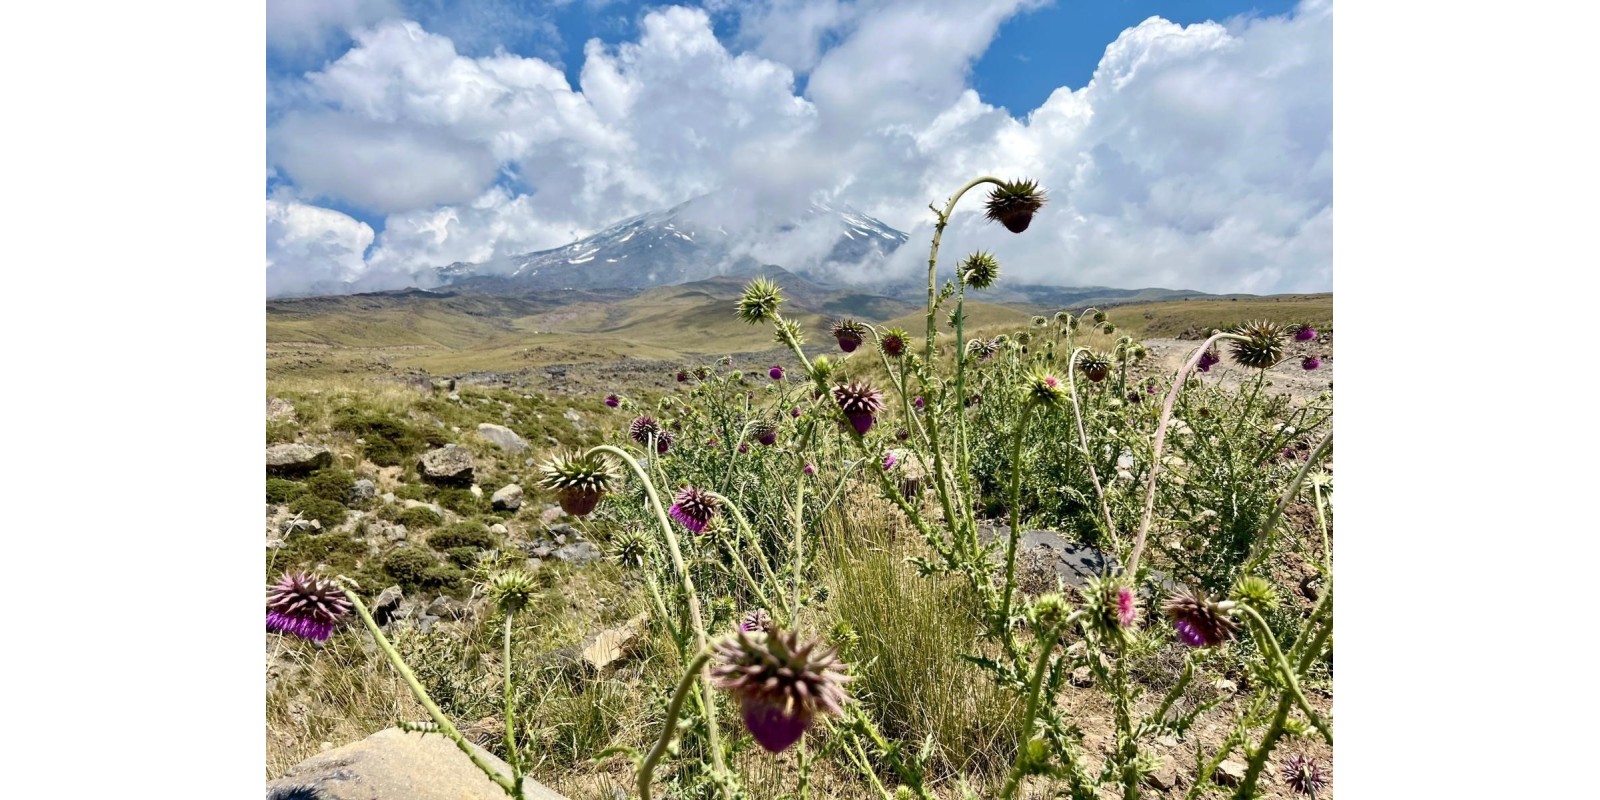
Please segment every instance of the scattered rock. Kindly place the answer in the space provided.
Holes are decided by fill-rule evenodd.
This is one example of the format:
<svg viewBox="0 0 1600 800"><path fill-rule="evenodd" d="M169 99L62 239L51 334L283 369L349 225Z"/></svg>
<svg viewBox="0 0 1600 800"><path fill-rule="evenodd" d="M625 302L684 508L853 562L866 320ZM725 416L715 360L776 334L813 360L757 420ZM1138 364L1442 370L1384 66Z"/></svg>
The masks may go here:
<svg viewBox="0 0 1600 800"><path fill-rule="evenodd" d="M329 466L333 463L333 453L325 447L300 443L289 443L269 446L266 450L266 469L269 474L284 475L302 474Z"/></svg>
<svg viewBox="0 0 1600 800"><path fill-rule="evenodd" d="M1175 760L1171 756L1163 755L1160 759L1160 764L1156 769L1144 777L1144 783L1160 791L1170 791L1180 787L1183 779L1181 774L1177 768Z"/></svg>
<svg viewBox="0 0 1600 800"><path fill-rule="evenodd" d="M416 508L424 508L443 518L444 514L443 508L436 504L412 499L406 499L402 501L403 508L407 509Z"/></svg>
<svg viewBox="0 0 1600 800"><path fill-rule="evenodd" d="M557 505L549 505L540 511L539 520L542 525L550 525L563 516L565 512Z"/></svg>
<svg viewBox="0 0 1600 800"><path fill-rule="evenodd" d="M620 626L602 631L586 639L580 647L580 655L591 669L598 671L622 659L639 637L646 619L645 615L638 615Z"/></svg>
<svg viewBox="0 0 1600 800"><path fill-rule="evenodd" d="M474 460L469 450L455 445L448 445L444 447L429 451L422 456L419 462L420 476L425 480L440 485L468 486L472 483L474 471Z"/></svg>
<svg viewBox="0 0 1600 800"><path fill-rule="evenodd" d="M490 532L502 536L509 534L509 529L503 524L497 523L489 527Z"/></svg>
<svg viewBox="0 0 1600 800"><path fill-rule="evenodd" d="M551 525L547 528L547 532L561 541L564 542L567 537L575 538L581 538L578 530L570 524L562 523Z"/></svg>
<svg viewBox="0 0 1600 800"><path fill-rule="evenodd" d="M382 500L387 504L392 504L396 501L396 497L393 492L385 492L382 496Z"/></svg>
<svg viewBox="0 0 1600 800"><path fill-rule="evenodd" d="M290 768L282 777L266 784L266 800L504 800L505 792L484 774L447 737L410 732L391 727L358 742L323 752ZM523 782L526 800L567 800L563 796L530 778ZM501 775L510 776L511 766L482 748L473 745L476 756Z"/></svg>
<svg viewBox="0 0 1600 800"><path fill-rule="evenodd" d="M571 422L576 423L581 422L582 418L580 414L574 409L569 408L563 415L564 418Z"/></svg>
<svg viewBox="0 0 1600 800"><path fill-rule="evenodd" d="M469 492L473 497L481 500L483 496L483 490L478 484L474 484L469 488Z"/></svg>
<svg viewBox="0 0 1600 800"><path fill-rule="evenodd" d="M280 526L280 531L286 536L295 532L314 533L321 533L322 525L320 520L299 518L291 518L283 521Z"/></svg>
<svg viewBox="0 0 1600 800"><path fill-rule="evenodd" d="M1221 694L1235 694L1238 690L1238 686L1236 682L1230 679L1223 678L1216 681L1213 685Z"/></svg>
<svg viewBox="0 0 1600 800"><path fill-rule="evenodd" d="M1081 688L1091 688L1094 684L1094 678L1092 670L1089 666L1081 666L1074 669L1070 677L1071 685Z"/></svg>
<svg viewBox="0 0 1600 800"><path fill-rule="evenodd" d="M1245 777L1247 768L1246 764L1232 759L1222 761L1212 776L1214 781L1225 786L1237 786Z"/></svg>
<svg viewBox="0 0 1600 800"><path fill-rule="evenodd" d="M274 397L267 399L265 412L267 421L281 421L294 420L296 416L296 407L288 401L281 398Z"/></svg>
<svg viewBox="0 0 1600 800"><path fill-rule="evenodd" d="M389 587L382 591L372 603L370 609L374 621L381 625L385 625L394 619L404 598L401 588L397 585Z"/></svg>
<svg viewBox="0 0 1600 800"><path fill-rule="evenodd" d="M462 621L467 619L471 616L471 612L467 605L463 602L447 596L439 596L428 606L425 613L430 616L457 621Z"/></svg>
<svg viewBox="0 0 1600 800"><path fill-rule="evenodd" d="M528 446L525 440L509 428L491 423L480 423L477 428L479 435L501 449L509 453L516 454L525 451Z"/></svg>
<svg viewBox="0 0 1600 800"><path fill-rule="evenodd" d="M586 541L579 541L564 545L554 551L553 556L559 560L575 564L586 564L602 558L601 550L594 544Z"/></svg>
<svg viewBox="0 0 1600 800"><path fill-rule="evenodd" d="M354 502L363 502L368 501L376 497L376 485L372 480L366 479L358 479L354 484L350 492L350 499Z"/></svg>
<svg viewBox="0 0 1600 800"><path fill-rule="evenodd" d="M513 483L503 487L493 493L491 500L492 508L496 510L515 511L521 507L523 499L523 489L518 485Z"/></svg>

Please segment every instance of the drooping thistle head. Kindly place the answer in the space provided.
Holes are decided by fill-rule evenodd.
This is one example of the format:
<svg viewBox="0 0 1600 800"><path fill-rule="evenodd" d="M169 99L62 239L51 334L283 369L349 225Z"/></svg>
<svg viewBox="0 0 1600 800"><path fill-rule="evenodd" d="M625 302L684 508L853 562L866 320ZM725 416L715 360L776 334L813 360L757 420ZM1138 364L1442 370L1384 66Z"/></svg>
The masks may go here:
<svg viewBox="0 0 1600 800"><path fill-rule="evenodd" d="M1030 322L1033 327L1042 327L1048 324L1048 319L1041 315L1036 315L1031 318Z"/></svg>
<svg viewBox="0 0 1600 800"><path fill-rule="evenodd" d="M1303 324L1292 327L1294 332L1293 339L1297 342L1307 342L1315 340L1318 334L1316 330L1308 324Z"/></svg>
<svg viewBox="0 0 1600 800"><path fill-rule="evenodd" d="M757 277L747 284L736 306L737 317L749 324L757 324L774 319L782 300L780 288L772 281L764 277Z"/></svg>
<svg viewBox="0 0 1600 800"><path fill-rule="evenodd" d="M851 383L835 386L832 391L834 400L858 434L863 435L871 428L876 414L885 408L882 393L868 384L860 382Z"/></svg>
<svg viewBox="0 0 1600 800"><path fill-rule="evenodd" d="M581 517L591 513L600 500L622 478L611 460L604 453L585 454L560 454L540 467L543 476L540 485L555 492L561 508L570 515Z"/></svg>
<svg viewBox="0 0 1600 800"><path fill-rule="evenodd" d="M1307 371L1312 371L1318 369L1321 364L1321 360L1317 355L1312 355L1304 358L1301 363L1303 369Z"/></svg>
<svg viewBox="0 0 1600 800"><path fill-rule="evenodd" d="M611 408L616 408L620 406L621 401L619 396L613 393L614 394L608 394L604 399L604 404Z"/></svg>
<svg viewBox="0 0 1600 800"><path fill-rule="evenodd" d="M830 333L835 338L843 352L853 352L861 343L867 331L864 325L852 319L835 321L831 326Z"/></svg>
<svg viewBox="0 0 1600 800"><path fill-rule="evenodd" d="M998 338L991 339L974 339L969 341L966 346L966 351L969 357L976 358L980 360L987 360L993 357L1000 351L1003 342Z"/></svg>
<svg viewBox="0 0 1600 800"><path fill-rule="evenodd" d="M538 590L538 584L531 575L520 569L511 569L494 574L489 580L488 595L491 600L502 613L507 614L515 613L524 609Z"/></svg>
<svg viewBox="0 0 1600 800"><path fill-rule="evenodd" d="M1090 351L1079 356L1076 363L1079 370L1093 382L1099 382L1105 379L1109 373L1113 362L1109 355L1100 352Z"/></svg>
<svg viewBox="0 0 1600 800"><path fill-rule="evenodd" d="M784 371L781 365L774 365L768 370L769 378L774 381L782 381L784 377Z"/></svg>
<svg viewBox="0 0 1600 800"><path fill-rule="evenodd" d="M639 532L628 528L616 536L612 542L613 556L620 565L631 567L642 567L649 552L649 541Z"/></svg>
<svg viewBox="0 0 1600 800"><path fill-rule="evenodd" d="M1282 766L1282 779L1291 789L1302 795L1314 796L1326 788L1330 777L1329 773L1308 756L1302 755L1293 755Z"/></svg>
<svg viewBox="0 0 1600 800"><path fill-rule="evenodd" d="M674 443L676 438L675 434L669 430L662 430L655 438L657 454L666 454Z"/></svg>
<svg viewBox="0 0 1600 800"><path fill-rule="evenodd" d="M999 278L1000 266L994 256L987 252L979 251L969 255L957 265L957 277L964 286L980 290L990 287Z"/></svg>
<svg viewBox="0 0 1600 800"><path fill-rule="evenodd" d="M1254 321L1240 326L1230 332L1245 338L1241 340L1233 340L1231 344L1231 354L1234 360L1242 366L1255 369L1266 369L1271 367L1283 358L1286 338L1284 329L1275 323L1267 321Z"/></svg>
<svg viewBox="0 0 1600 800"><path fill-rule="evenodd" d="M749 611L744 614L739 624L739 630L744 632L766 634L774 627L774 621L768 611L763 608L757 608Z"/></svg>
<svg viewBox="0 0 1600 800"><path fill-rule="evenodd" d="M694 533L701 533L717 515L720 509L720 502L710 493L691 486L680 490L675 497L673 505L668 509L668 514Z"/></svg>
<svg viewBox="0 0 1600 800"><path fill-rule="evenodd" d="M304 572L286 574L267 590L266 625L268 629L291 634L313 641L327 641L337 623L353 609L343 590L332 580Z"/></svg>
<svg viewBox="0 0 1600 800"><path fill-rule="evenodd" d="M1114 334L1117 329L1114 324L1108 323L1104 323L1100 329L1103 334L1109 335Z"/></svg>
<svg viewBox="0 0 1600 800"><path fill-rule="evenodd" d="M1053 318L1056 324L1061 325L1069 325L1073 320L1073 316L1068 312L1064 310L1055 313Z"/></svg>
<svg viewBox="0 0 1600 800"><path fill-rule="evenodd" d="M884 332L880 338L879 345L881 351L890 358L900 358L909 346L909 335L905 330L898 328L890 328Z"/></svg>
<svg viewBox="0 0 1600 800"><path fill-rule="evenodd" d="M704 365L697 365L693 371L694 377L700 380L706 380L710 378L713 373L711 367Z"/></svg>
<svg viewBox="0 0 1600 800"><path fill-rule="evenodd" d="M1027 229L1034 215L1046 202L1045 193L1039 189L1036 181L1020 179L1002 183L991 190L986 203L986 215L990 220L1000 222L1013 233L1021 233Z"/></svg>
<svg viewBox="0 0 1600 800"><path fill-rule="evenodd" d="M781 752L798 741L819 714L843 715L843 706L849 699L843 687L850 679L835 650L814 639L801 643L796 633L774 627L764 634L741 632L720 639L714 646L715 658L709 674L717 687L728 691L739 703L745 726L760 745L771 753Z"/></svg>
<svg viewBox="0 0 1600 800"><path fill-rule="evenodd" d="M1172 622L1179 638L1190 647L1207 647L1216 645L1232 637L1239 627L1231 617L1232 602L1211 600L1203 591L1191 591L1180 588L1174 592L1162 609Z"/></svg>
<svg viewBox="0 0 1600 800"><path fill-rule="evenodd" d="M1104 324L1107 320L1107 313L1101 310L1092 307L1084 311L1085 315L1089 315L1095 324Z"/></svg>
<svg viewBox="0 0 1600 800"><path fill-rule="evenodd" d="M633 420L629 426L629 436L636 442L642 445L649 446L653 438L659 438L663 430L657 420L648 415L641 415Z"/></svg>
<svg viewBox="0 0 1600 800"><path fill-rule="evenodd" d="M1202 353L1197 364L1197 369L1202 372L1209 372L1211 367L1220 362L1220 358L1213 349L1208 349Z"/></svg>

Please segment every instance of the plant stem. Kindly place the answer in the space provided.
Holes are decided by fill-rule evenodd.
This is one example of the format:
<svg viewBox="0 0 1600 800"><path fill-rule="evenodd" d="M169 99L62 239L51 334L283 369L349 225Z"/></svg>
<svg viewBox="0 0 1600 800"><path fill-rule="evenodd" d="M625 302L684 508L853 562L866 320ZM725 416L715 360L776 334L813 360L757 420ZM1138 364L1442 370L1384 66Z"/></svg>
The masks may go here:
<svg viewBox="0 0 1600 800"><path fill-rule="evenodd" d="M1000 180L990 176L982 176L967 183L951 196L942 212L935 208L936 222L929 255L927 317L927 336L925 344L925 360L931 367L933 363L934 344L936 337L935 312L936 306L936 269L938 253L943 232L947 225L956 205L965 192L983 183L1003 184Z"/></svg>
<svg viewBox="0 0 1600 800"><path fill-rule="evenodd" d="M1234 796L1238 800L1251 800L1255 795L1255 789L1270 753L1283 733L1292 702L1289 692L1285 691L1283 695L1270 725L1259 744L1252 753L1248 764L1246 774Z"/></svg>
<svg viewBox="0 0 1600 800"><path fill-rule="evenodd" d="M518 748L515 737L514 707L513 702L511 637L514 612L507 609L504 631L503 657L504 665L505 743L508 753L508 760L512 768L514 781L520 787L522 780L522 772Z"/></svg>
<svg viewBox="0 0 1600 800"><path fill-rule="evenodd" d="M1330 430L1311 452L1306 461L1286 488L1259 531L1253 544L1251 557L1247 560L1243 569L1247 573L1255 570L1264 562L1270 551L1268 546L1274 527L1286 509L1298 495L1298 491L1313 467L1327 452L1331 446L1332 434Z"/></svg>
<svg viewBox="0 0 1600 800"><path fill-rule="evenodd" d="M1333 743L1332 734L1326 723L1310 705L1300 688L1296 670L1292 668L1283 654L1275 637L1260 614L1248 604L1240 603L1236 607L1243 610L1253 624L1264 656L1277 666L1286 684L1286 690L1309 720L1318 730L1331 747Z"/></svg>
<svg viewBox="0 0 1600 800"><path fill-rule="evenodd" d="M1020 488L1021 456L1023 436L1035 406L1032 400L1024 403L1013 438L1009 506L1010 532L1007 551L1006 572L999 623L1007 632L1004 639L1010 640L1010 611L1015 579L1015 565L1017 546L1020 535Z"/></svg>
<svg viewBox="0 0 1600 800"><path fill-rule="evenodd" d="M427 712L442 734L453 741L460 750L465 753L474 765L509 795L520 800L521 796L517 783L502 775L479 756L426 692L410 668L402 659L376 623L359 597L345 588L344 593L374 638L387 659L400 675L414 696Z"/></svg>
<svg viewBox="0 0 1600 800"><path fill-rule="evenodd" d="M1223 339L1244 340L1243 336L1220 332L1210 337L1197 349L1179 370L1165 400L1155 436L1151 463L1147 480L1146 494L1140 523L1126 569L1128 575L1133 576L1137 574L1138 563L1144 547L1152 518L1158 476L1162 465L1161 459L1166 433L1178 395L1188 377L1197 365L1200 358L1215 342Z"/></svg>
<svg viewBox="0 0 1600 800"><path fill-rule="evenodd" d="M1075 386L1075 362L1079 353L1087 352L1087 348L1075 348L1071 353L1067 367L1069 387L1069 395L1078 432L1081 450L1107 526L1107 532L1115 548L1120 552L1121 546L1109 509L1103 488L1098 478L1094 463L1094 456L1090 450L1087 435Z"/></svg>
<svg viewBox="0 0 1600 800"><path fill-rule="evenodd" d="M1007 800L1015 794L1020 781L1028 766L1030 756L1028 744L1032 737L1032 731L1038 710L1040 690L1044 673L1048 665L1058 636L1059 628L1052 628L1043 638L1041 651L1029 684L1027 710L1024 720L1024 741L1000 795L1000 800Z"/></svg>
<svg viewBox="0 0 1600 800"><path fill-rule="evenodd" d="M655 768L668 748L675 732L682 705L697 677L711 657L710 650L702 650L690 664L683 676L670 702L661 733L656 744L638 768L637 785L641 800L651 800L650 788ZM718 764L719 771L723 768Z"/></svg>

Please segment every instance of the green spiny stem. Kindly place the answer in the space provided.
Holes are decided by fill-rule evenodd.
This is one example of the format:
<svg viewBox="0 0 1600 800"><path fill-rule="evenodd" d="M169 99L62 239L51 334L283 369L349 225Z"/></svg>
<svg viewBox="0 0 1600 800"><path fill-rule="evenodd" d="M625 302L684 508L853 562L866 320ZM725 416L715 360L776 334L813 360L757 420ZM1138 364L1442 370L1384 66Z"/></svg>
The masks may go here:
<svg viewBox="0 0 1600 800"><path fill-rule="evenodd" d="M1015 566L1017 546L1021 531L1020 484L1022 444L1027 425L1035 406L1033 400L1024 403L1013 437L1011 457L1011 478L1009 490L1009 517L1010 529L1007 549L1005 583L1003 589L998 623L1006 631L1005 640L1011 639L1010 612L1015 581Z"/></svg>
<svg viewBox="0 0 1600 800"><path fill-rule="evenodd" d="M866 777L883 800L894 800L887 790L883 785L872 768L859 739L852 738L844 744L843 749L850 761Z"/></svg>
<svg viewBox="0 0 1600 800"><path fill-rule="evenodd" d="M756 552L758 565L762 568L763 573L769 582L776 586L775 573L760 545L760 541L755 535L746 518L740 510L738 505L724 496L711 491L709 494L721 503L734 518L742 542L748 537L750 547ZM777 610L763 594L763 603L768 603L769 610ZM795 610L790 609L788 618L793 621Z"/></svg>
<svg viewBox="0 0 1600 800"><path fill-rule="evenodd" d="M1121 552L1121 541L1116 531L1102 485L1098 479L1097 472L1094 466L1094 456L1090 449L1075 384L1075 364L1079 353L1088 352L1087 348L1074 348L1070 354L1067 367L1069 387L1069 396L1079 437L1080 449L1082 453L1105 520L1107 533L1117 551Z"/></svg>
<svg viewBox="0 0 1600 800"><path fill-rule="evenodd" d="M920 774L906 767L900 758L896 748L890 745L882 734L860 708L858 704L852 704L850 708L856 729L866 734L903 783L911 788L920 800L935 800L923 784Z"/></svg>
<svg viewBox="0 0 1600 800"><path fill-rule="evenodd" d="M726 540L722 540L722 544L737 567L740 575L744 578L747 584L756 595L758 600L764 608L771 609L776 608L771 602L760 584L745 566L741 556L732 543Z"/></svg>
<svg viewBox="0 0 1600 800"><path fill-rule="evenodd" d="M801 604L802 575L804 564L803 557L805 524L803 517L805 480L796 480L795 497L792 514L793 537L792 541L793 555L793 579L791 620L797 619Z"/></svg>
<svg viewBox="0 0 1600 800"><path fill-rule="evenodd" d="M1314 480L1312 483L1318 523L1323 545L1324 569L1325 574L1331 574L1331 548L1328 534L1328 530L1324 507L1325 503L1320 482Z"/></svg>
<svg viewBox="0 0 1600 800"><path fill-rule="evenodd" d="M1325 720L1312 708L1301 690L1296 670L1292 668L1283 654L1275 636L1257 611L1247 604L1241 603L1235 606L1245 613L1255 630L1257 639L1265 657L1277 667L1285 682L1287 692L1313 725L1319 731L1331 747L1333 738Z"/></svg>
<svg viewBox="0 0 1600 800"><path fill-rule="evenodd" d="M1291 650L1288 658L1296 667L1298 674L1305 675L1310 666L1311 662L1319 656L1323 646L1332 633L1332 623L1326 620L1326 615L1331 612L1331 601L1332 589L1331 585L1325 588L1316 608L1303 626L1295 645Z"/></svg>
<svg viewBox="0 0 1600 800"><path fill-rule="evenodd" d="M1042 682L1058 637L1059 627L1051 629L1043 638L1040 655L1029 683L1027 710L1024 718L1025 738L1000 795L1000 800L1006 800L1013 797L1028 766L1029 752L1027 742L1031 740L1035 720L1037 716Z"/></svg>
<svg viewBox="0 0 1600 800"><path fill-rule="evenodd" d="M345 597L349 600L387 659L405 682L414 696L427 712L442 734L453 741L460 750L465 753L474 765L509 795L517 800L523 800L517 782L501 774L482 759L439 708L422 686L410 668L403 660L384 634L358 596L344 588Z"/></svg>
<svg viewBox="0 0 1600 800"><path fill-rule="evenodd" d="M935 318L937 299L937 286L936 282L938 253L942 236L957 203L968 190L983 183L1003 184L1001 180L989 176L982 176L969 182L951 196L942 212L930 204L930 208L936 213L935 231L932 239L929 258L927 316L927 337L925 345L925 358L928 363L932 364L936 331Z"/></svg>
<svg viewBox="0 0 1600 800"><path fill-rule="evenodd" d="M680 654L683 654L684 644L682 633L673 623L672 618L667 609L658 582L652 569L644 569L646 583L657 611L658 619L666 626L669 633L679 648Z"/></svg>
<svg viewBox="0 0 1600 800"><path fill-rule="evenodd" d="M1255 789L1270 754L1284 732L1289 712L1293 704L1289 691L1285 691L1280 700L1272 721L1258 746L1251 752L1245 776L1234 796L1235 800L1252 800L1255 796Z"/></svg>
<svg viewBox="0 0 1600 800"><path fill-rule="evenodd" d="M636 460L625 451L610 445L600 445L588 451L588 455L604 452L617 456L630 466L642 483L658 522L668 543L673 565L681 581L686 601L690 628L693 632L695 650L707 649L707 636L693 579L686 566L676 537L654 484ZM726 773L721 745L715 698L709 679L705 677L701 683L701 692L707 726L707 738L715 769L719 773ZM728 788L724 786L724 795L732 798Z"/></svg>
<svg viewBox="0 0 1600 800"><path fill-rule="evenodd" d="M660 735L655 745L638 768L637 785L641 800L650 800L651 795L650 789L655 768L670 745L684 701L696 679L702 672L711 655L710 650L702 650L690 664L683 676L670 702ZM719 763L718 770L722 770Z"/></svg>
<svg viewBox="0 0 1600 800"><path fill-rule="evenodd" d="M1311 452L1305 462L1286 488L1258 532L1252 547L1252 554L1243 567L1245 573L1253 572L1260 567L1270 553L1269 545L1275 525L1286 509L1298 495L1299 489L1312 469L1332 446L1332 434L1330 430Z"/></svg>
<svg viewBox="0 0 1600 800"><path fill-rule="evenodd" d="M1166 725L1166 715L1176 701L1183 693L1192 679L1195 671L1194 664L1194 651L1191 650L1186 657L1183 669L1178 680L1171 690L1166 694L1157 710L1150 718L1155 724Z"/></svg>
<svg viewBox="0 0 1600 800"><path fill-rule="evenodd" d="M1124 654L1119 653L1114 673L1115 689L1115 713L1118 730L1118 756L1122 763L1121 776L1124 790L1123 794L1124 800L1138 800L1140 775L1135 762L1137 754L1137 742L1135 742L1132 715L1129 707L1130 695L1127 685L1126 662Z"/></svg>
<svg viewBox="0 0 1600 800"><path fill-rule="evenodd" d="M1178 371L1164 403L1154 439L1152 459L1147 480L1146 494L1140 523L1125 572L1131 576L1136 575L1140 557L1144 548L1153 514L1157 482L1157 478L1161 470L1161 458L1167 430L1177 398L1185 382L1197 365L1202 355L1216 342L1223 339L1246 340L1241 336L1219 332L1206 340Z"/></svg>
<svg viewBox="0 0 1600 800"><path fill-rule="evenodd" d="M515 734L514 708L513 699L511 637L514 612L507 609L504 630L503 654L504 668L504 700L505 724L504 739L508 754L508 760L512 768L514 782L520 786L523 777Z"/></svg>

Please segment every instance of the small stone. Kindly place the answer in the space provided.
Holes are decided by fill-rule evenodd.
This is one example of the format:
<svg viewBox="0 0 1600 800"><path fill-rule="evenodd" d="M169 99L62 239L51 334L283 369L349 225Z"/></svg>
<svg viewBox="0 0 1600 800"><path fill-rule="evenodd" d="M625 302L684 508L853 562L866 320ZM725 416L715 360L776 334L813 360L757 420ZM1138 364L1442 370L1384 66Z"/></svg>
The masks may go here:
<svg viewBox="0 0 1600 800"><path fill-rule="evenodd" d="M370 610L374 620L380 625L388 624L391 620L396 618L396 613L399 609L404 596L400 587L396 585L384 589L372 603Z"/></svg>
<svg viewBox="0 0 1600 800"><path fill-rule="evenodd" d="M580 422L582 418L580 414L574 409L569 408L563 415L564 418L571 422L576 423Z"/></svg>
<svg viewBox="0 0 1600 800"><path fill-rule="evenodd" d="M490 526L490 532L503 536L509 534L509 529L503 524L497 523Z"/></svg>
<svg viewBox="0 0 1600 800"><path fill-rule="evenodd" d="M1144 776L1144 783L1160 791L1169 791L1179 788L1182 782L1182 775L1176 767L1175 759L1171 756L1163 755L1157 768Z"/></svg>
<svg viewBox="0 0 1600 800"><path fill-rule="evenodd" d="M477 427L478 434L486 440L500 449L513 454L521 453L527 449L528 445L517 433L507 427L490 423L480 423Z"/></svg>
<svg viewBox="0 0 1600 800"><path fill-rule="evenodd" d="M387 492L382 495L383 501L387 504L392 504L396 501L396 497L393 492Z"/></svg>
<svg viewBox="0 0 1600 800"><path fill-rule="evenodd" d="M557 505L547 505L540 513L539 520L542 525L549 525L564 516L565 512Z"/></svg>
<svg viewBox="0 0 1600 800"><path fill-rule="evenodd" d="M575 564L586 564L600 559L602 554L598 547L591 542L581 541L565 545L557 549L553 555L559 560Z"/></svg>
<svg viewBox="0 0 1600 800"><path fill-rule="evenodd" d="M518 484L509 484L494 492L491 498L492 508L496 510L515 511L521 507L523 500L523 490Z"/></svg>
<svg viewBox="0 0 1600 800"><path fill-rule="evenodd" d="M269 474L282 475L302 474L330 466L333 462L333 453L326 447L301 443L270 445L265 452L266 470Z"/></svg>
<svg viewBox="0 0 1600 800"><path fill-rule="evenodd" d="M281 398L273 397L266 400L266 420L271 421L287 421L296 419L296 410L294 405L290 402Z"/></svg>
<svg viewBox="0 0 1600 800"><path fill-rule="evenodd" d="M590 637L580 646L581 656L591 668L597 671L622 659L637 639L646 619L644 615L640 615L618 627L605 630Z"/></svg>
<svg viewBox="0 0 1600 800"><path fill-rule="evenodd" d="M419 470L423 479L433 483L445 485L466 486L471 484L475 466L473 457L467 449L452 445L447 446L424 453L419 462Z"/></svg>
<svg viewBox="0 0 1600 800"><path fill-rule="evenodd" d="M1223 678L1216 681L1213 685L1220 693L1227 694L1235 694L1238 690L1238 686L1236 682L1230 679Z"/></svg>
<svg viewBox="0 0 1600 800"><path fill-rule="evenodd" d="M469 488L469 492L474 498L481 499L483 496L483 490L478 484L474 484Z"/></svg>
<svg viewBox="0 0 1600 800"><path fill-rule="evenodd" d="M1087 666L1081 666L1074 669L1070 677L1071 685L1081 688L1088 688L1094 686L1094 677L1091 668Z"/></svg>
<svg viewBox="0 0 1600 800"><path fill-rule="evenodd" d="M1237 786L1245 777L1247 768L1245 764L1236 760L1229 759L1221 762L1212 777L1214 781L1225 786Z"/></svg>
<svg viewBox="0 0 1600 800"><path fill-rule="evenodd" d="M350 492L350 497L352 501L359 502L364 502L373 499L376 495L376 486L374 482L368 479L358 479L354 484Z"/></svg>

